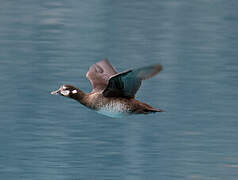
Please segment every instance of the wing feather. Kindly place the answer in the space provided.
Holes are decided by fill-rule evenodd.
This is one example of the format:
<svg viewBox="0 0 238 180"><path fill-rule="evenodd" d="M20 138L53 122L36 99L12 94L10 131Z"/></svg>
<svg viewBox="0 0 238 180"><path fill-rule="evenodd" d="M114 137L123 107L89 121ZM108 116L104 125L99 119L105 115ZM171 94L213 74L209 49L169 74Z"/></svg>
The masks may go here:
<svg viewBox="0 0 238 180"><path fill-rule="evenodd" d="M115 68L113 67L107 59L103 59L105 60L98 62L90 67L89 71L87 72L86 76L90 81L93 87L93 91L99 91L103 90L107 87L110 77L116 74L117 74L117 72Z"/></svg>
<svg viewBox="0 0 238 180"><path fill-rule="evenodd" d="M108 84L106 88L103 92L104 97L119 97L130 98L134 98L136 93L140 87L143 79L144 80L149 79L157 74L162 70L162 66L159 64L155 64L157 65L153 65L140 68L133 70L129 70L115 75L110 78Z"/></svg>

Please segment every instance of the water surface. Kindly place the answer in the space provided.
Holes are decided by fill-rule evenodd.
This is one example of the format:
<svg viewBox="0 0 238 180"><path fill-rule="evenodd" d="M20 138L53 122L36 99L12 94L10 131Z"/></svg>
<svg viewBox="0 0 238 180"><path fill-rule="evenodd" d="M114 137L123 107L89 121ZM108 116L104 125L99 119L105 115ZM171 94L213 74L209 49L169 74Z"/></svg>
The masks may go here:
<svg viewBox="0 0 238 180"><path fill-rule="evenodd" d="M237 104L238 90L238 50L238 20L237 2L220 0L208 1L156 1L73 1L57 0L45 1L3 1L0 7L0 81L1 85L0 108L0 178L5 180L16 179L32 180L43 179L127 179L131 180L148 179L177 180L236 180L238 175L238 121ZM72 84L87 92L91 91L91 86L85 75L91 65L107 56L118 71L150 64L161 63L165 68L158 76L144 82L137 95L138 99L165 110L167 112L143 116L133 116L120 119L113 119L96 113L69 99L50 95L50 91L54 90L62 84Z"/></svg>

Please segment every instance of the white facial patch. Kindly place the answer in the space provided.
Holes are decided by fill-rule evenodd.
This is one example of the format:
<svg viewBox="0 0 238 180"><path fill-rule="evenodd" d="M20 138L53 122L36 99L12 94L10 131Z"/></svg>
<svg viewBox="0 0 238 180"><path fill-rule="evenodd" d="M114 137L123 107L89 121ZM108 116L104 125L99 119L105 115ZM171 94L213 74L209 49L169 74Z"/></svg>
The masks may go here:
<svg viewBox="0 0 238 180"><path fill-rule="evenodd" d="M63 86L62 89L64 89L64 90L68 88L65 86Z"/></svg>
<svg viewBox="0 0 238 180"><path fill-rule="evenodd" d="M77 90L73 90L72 93L75 94L77 93Z"/></svg>
<svg viewBox="0 0 238 180"><path fill-rule="evenodd" d="M70 93L70 91L68 90L62 90L60 93L65 96L68 96Z"/></svg>

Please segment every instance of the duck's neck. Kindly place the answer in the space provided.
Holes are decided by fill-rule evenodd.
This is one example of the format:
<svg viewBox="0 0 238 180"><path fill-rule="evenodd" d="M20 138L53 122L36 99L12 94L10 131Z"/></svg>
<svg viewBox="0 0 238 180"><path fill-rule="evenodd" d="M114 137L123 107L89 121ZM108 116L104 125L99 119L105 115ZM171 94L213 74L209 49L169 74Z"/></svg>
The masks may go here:
<svg viewBox="0 0 238 180"><path fill-rule="evenodd" d="M71 95L70 97L75 100L78 101L82 104L84 104L84 98L86 94L86 92L85 94L82 90L78 89L77 88L77 93Z"/></svg>

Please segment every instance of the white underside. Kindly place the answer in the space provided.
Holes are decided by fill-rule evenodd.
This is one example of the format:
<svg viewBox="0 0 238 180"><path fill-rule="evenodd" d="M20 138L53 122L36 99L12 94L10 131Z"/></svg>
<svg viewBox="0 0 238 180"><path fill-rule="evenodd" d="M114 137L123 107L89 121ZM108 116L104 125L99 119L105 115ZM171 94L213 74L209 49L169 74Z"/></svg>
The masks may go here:
<svg viewBox="0 0 238 180"><path fill-rule="evenodd" d="M112 102L110 103L105 105L99 110L97 112L104 115L115 118L120 118L124 116L128 115L128 110L125 105L119 102Z"/></svg>
<svg viewBox="0 0 238 180"><path fill-rule="evenodd" d="M119 112L113 112L101 110L97 111L97 112L106 116L107 116L115 118L120 118L125 116L129 114L125 113Z"/></svg>

